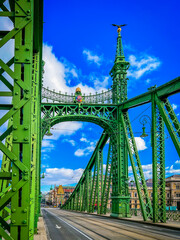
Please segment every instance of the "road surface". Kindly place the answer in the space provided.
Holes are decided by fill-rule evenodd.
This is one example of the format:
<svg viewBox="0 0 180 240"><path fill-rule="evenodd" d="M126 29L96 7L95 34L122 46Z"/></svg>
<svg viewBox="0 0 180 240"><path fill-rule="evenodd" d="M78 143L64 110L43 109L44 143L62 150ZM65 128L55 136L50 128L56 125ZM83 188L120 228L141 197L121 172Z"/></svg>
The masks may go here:
<svg viewBox="0 0 180 240"><path fill-rule="evenodd" d="M42 209L43 215L48 232L49 240L106 240L152 240L156 239L163 240L173 240L180 239L180 231L162 227L128 221L120 220L119 219L105 218L100 216L84 214L83 213L71 212L58 209L48 208Z"/></svg>

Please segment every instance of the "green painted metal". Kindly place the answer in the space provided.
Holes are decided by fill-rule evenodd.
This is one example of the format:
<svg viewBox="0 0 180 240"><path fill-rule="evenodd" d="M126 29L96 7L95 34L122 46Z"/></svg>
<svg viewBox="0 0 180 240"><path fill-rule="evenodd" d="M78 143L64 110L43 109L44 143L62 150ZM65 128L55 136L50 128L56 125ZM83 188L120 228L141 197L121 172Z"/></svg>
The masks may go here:
<svg viewBox="0 0 180 240"><path fill-rule="evenodd" d="M112 177L112 145L113 144L109 143L108 156L107 158L106 169L104 180L103 186L103 190L101 200L101 208L100 213L102 214L106 214L107 210L107 206L110 195L110 188Z"/></svg>
<svg viewBox="0 0 180 240"><path fill-rule="evenodd" d="M164 102L162 101L155 95L155 100L160 112L163 119L165 123L172 140L179 156L180 156L180 146L179 135L180 123L179 123L177 118L174 112L172 106L170 109L170 105L166 102L167 103L166 106L167 106L166 111L164 107Z"/></svg>
<svg viewBox="0 0 180 240"><path fill-rule="evenodd" d="M111 216L130 217L129 209L128 176L128 152L133 171L144 220L151 219L155 222L166 222L165 205L165 169L164 124L165 123L177 151L180 156L180 124L167 97L176 93L180 92L180 77L173 80L157 88L152 88L146 93L131 99L127 100L127 71L130 65L125 59L120 31L118 31L116 54L114 65L110 73L113 82L112 88L105 92L87 95L83 95L84 102L80 105L74 103L74 94L69 95L55 92L44 88L41 84L43 63L42 58L43 1L39 0L26 1L22 0L10 0L10 10L5 6L4 1L0 2L1 13L0 17L8 17L14 25L14 29L0 31L0 47L4 46L9 40L13 39L15 44L14 57L5 62L0 58L0 80L9 90L0 92L0 97L12 98L11 104L0 104L0 110L7 110L0 120L0 127L4 124L9 125L0 137L0 149L3 153L2 165L0 175L0 238L17 240L32 239L34 234L37 230L37 224L40 211L41 194L40 185L41 161L40 157L41 141L48 129L57 123L68 121L83 121L95 123L102 127L104 131L81 178L74 191L62 208L71 210L93 212L96 204L98 214L105 214L107 210L107 205L110 192L110 186L112 182L112 205ZM153 209L147 192L147 188L127 110L135 107L152 102L152 133L153 167ZM106 171L103 181L103 148L110 138L109 151L106 164ZM55 103L41 103L42 99L51 99ZM4 73L8 74L13 80L13 84L5 77ZM11 65L15 65L12 71Z"/></svg>
<svg viewBox="0 0 180 240"><path fill-rule="evenodd" d="M153 222L159 222L157 221L166 222L166 204L165 193L166 195L165 188L165 143L164 126L164 122L158 108L157 107L155 100L155 96L153 93L152 98L152 126L151 130L152 138L151 144L152 142L152 147L153 165L152 163L153 171Z"/></svg>
<svg viewBox="0 0 180 240"><path fill-rule="evenodd" d="M37 150L40 146L37 140L39 136L38 130L40 126L41 78L40 69L42 54L42 26L38 31L37 36L41 37L39 48L35 49L33 44L34 32L34 27L37 23L36 16L34 9L38 12L40 25L42 25L42 14L39 14L42 10L42 1L20 1L10 1L10 12L4 5L5 1L1 1L0 6L3 11L1 15L8 17L14 23L14 28L10 31L1 32L1 36L0 47L3 47L9 40L14 39L15 50L14 57L6 63L0 58L0 79L8 88L12 92L1 92L0 96L12 97L12 104L0 108L9 110L0 120L0 125L9 122L10 128L1 135L0 150L4 153L1 171L3 178L0 183L1 190L0 199L0 203L1 215L4 219L0 228L0 235L5 239L33 239L34 231L34 223L39 219L34 220L36 211L35 204L37 198L35 192L35 186L40 183L36 181L36 166L40 156L37 156ZM2 74L7 73L14 81L12 85ZM38 56L38 60L35 75L34 71L34 64ZM10 68L14 63L14 71ZM6 138L5 145L1 142ZM11 210L7 207L10 202ZM6 174L11 172L10 177ZM38 8L37 4L40 4Z"/></svg>
<svg viewBox="0 0 180 240"><path fill-rule="evenodd" d="M150 199L148 195L147 187L142 168L138 152L133 133L131 125L128 114L126 111L125 113L121 113L121 119L123 126L125 134L127 146L128 146L129 155L133 172L137 190L139 198L141 209L144 220L145 222L148 218L152 219L153 213Z"/></svg>

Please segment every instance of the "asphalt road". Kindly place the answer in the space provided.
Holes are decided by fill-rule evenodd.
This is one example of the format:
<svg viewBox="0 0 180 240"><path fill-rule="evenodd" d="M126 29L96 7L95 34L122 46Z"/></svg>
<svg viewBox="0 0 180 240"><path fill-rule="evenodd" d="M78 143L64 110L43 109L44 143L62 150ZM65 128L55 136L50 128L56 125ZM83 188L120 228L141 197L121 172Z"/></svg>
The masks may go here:
<svg viewBox="0 0 180 240"><path fill-rule="evenodd" d="M110 218L106 218L98 216L60 210L58 209L49 208L47 209L42 209L43 215L48 232L49 240L93 240L102 240L106 239L111 240L152 240L156 239L163 240L173 240L180 239L180 231L167 228L163 228L158 226L154 226L150 225Z"/></svg>

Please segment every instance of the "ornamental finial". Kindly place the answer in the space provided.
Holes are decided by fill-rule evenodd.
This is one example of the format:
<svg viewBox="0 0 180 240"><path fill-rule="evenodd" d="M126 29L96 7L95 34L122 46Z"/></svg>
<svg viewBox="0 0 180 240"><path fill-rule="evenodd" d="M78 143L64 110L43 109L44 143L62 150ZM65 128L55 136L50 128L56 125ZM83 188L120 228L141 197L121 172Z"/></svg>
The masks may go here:
<svg viewBox="0 0 180 240"><path fill-rule="evenodd" d="M119 25L113 24L111 25L114 26L118 27L117 32L120 33L121 31L121 27L126 26L128 25L126 24Z"/></svg>

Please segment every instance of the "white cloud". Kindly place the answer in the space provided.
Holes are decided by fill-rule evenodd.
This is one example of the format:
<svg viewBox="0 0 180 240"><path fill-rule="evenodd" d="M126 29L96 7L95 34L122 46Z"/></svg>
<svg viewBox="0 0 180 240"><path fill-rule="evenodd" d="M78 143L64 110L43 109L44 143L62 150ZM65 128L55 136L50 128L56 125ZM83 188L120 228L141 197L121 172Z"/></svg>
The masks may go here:
<svg viewBox="0 0 180 240"><path fill-rule="evenodd" d="M42 185L52 185L56 184L57 185L61 184L63 185L67 185L71 184L76 183L78 182L84 170L84 169L81 168L73 170L74 169L60 168L47 168L45 173L45 177L46 178L42 179Z"/></svg>
<svg viewBox="0 0 180 240"><path fill-rule="evenodd" d="M88 50L83 50L83 54L86 56L88 61L91 62L96 63L99 67L101 65L102 57L100 57L97 55L92 53L92 51Z"/></svg>
<svg viewBox="0 0 180 240"><path fill-rule="evenodd" d="M145 81L147 85L148 84L151 82L151 79L148 79Z"/></svg>
<svg viewBox="0 0 180 240"><path fill-rule="evenodd" d="M74 140L64 139L63 138L63 142L67 142L71 144L72 146L76 146L74 145L76 144Z"/></svg>
<svg viewBox="0 0 180 240"><path fill-rule="evenodd" d="M96 89L103 88L107 88L107 85L108 87L110 77L108 76L103 76L103 79L96 78L94 81L94 85Z"/></svg>
<svg viewBox="0 0 180 240"><path fill-rule="evenodd" d="M139 137L135 137L136 147L137 145L137 150L140 151L147 149L146 143L145 142L143 138Z"/></svg>
<svg viewBox="0 0 180 240"><path fill-rule="evenodd" d="M175 163L176 164L180 164L180 160L176 160Z"/></svg>
<svg viewBox="0 0 180 240"><path fill-rule="evenodd" d="M137 59L137 57L133 55L130 55L129 57L129 61L131 65L131 67L128 71L128 73L127 75L132 77L138 79L143 76L143 75L155 70L159 67L161 63L158 59L159 58L149 56L141 57L139 58L141 59Z"/></svg>
<svg viewBox="0 0 180 240"><path fill-rule="evenodd" d="M41 168L48 168L50 166L47 164L41 164Z"/></svg>
<svg viewBox="0 0 180 240"><path fill-rule="evenodd" d="M169 174L167 175L172 174L180 174L180 160L177 160L174 162L175 163L170 166L166 168L166 174Z"/></svg>
<svg viewBox="0 0 180 240"><path fill-rule="evenodd" d="M90 146L89 146L83 149L77 149L74 154L75 156L79 157L86 156L93 152L95 148L96 147L92 145Z"/></svg>
<svg viewBox="0 0 180 240"><path fill-rule="evenodd" d="M66 83L66 79L67 73L69 77L70 72L74 78L75 77L78 78L78 75L76 67L72 64L68 63L68 61L64 59L62 62L57 58L53 52L53 47L46 44L44 44L43 47L43 59L45 62L44 71L45 69L43 81L43 86L45 87L49 87L52 91L54 88L56 92L60 91L63 93L67 92L68 93L74 93L76 88L79 87L82 89L82 93L88 94L90 93L94 94L97 91L107 90L102 86L106 85L107 79L104 79L104 84L97 84L94 88L87 85L79 81L78 85L71 87L67 86L67 82L71 82L70 78Z"/></svg>
<svg viewBox="0 0 180 240"><path fill-rule="evenodd" d="M152 177L152 164L148 164L146 165L142 165L142 167L145 179L151 179ZM130 165L128 168L130 175L132 175L133 171L132 172L132 168Z"/></svg>
<svg viewBox="0 0 180 240"><path fill-rule="evenodd" d="M54 148L54 145L50 142L52 141L44 140L42 142L42 147L47 147Z"/></svg>
<svg viewBox="0 0 180 240"><path fill-rule="evenodd" d="M82 128L83 124L80 122L61 122L63 123L59 123L55 125L55 126L50 129L52 130L50 130L53 135L51 136L46 136L45 134L44 139L58 140L61 137L59 136L72 135L76 132L76 131Z"/></svg>
<svg viewBox="0 0 180 240"><path fill-rule="evenodd" d="M173 111L174 110L176 110L178 106L176 104L172 104Z"/></svg>
<svg viewBox="0 0 180 240"><path fill-rule="evenodd" d="M86 142L90 142L86 139L88 138L82 137L80 140L80 141L88 143Z"/></svg>

